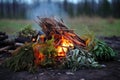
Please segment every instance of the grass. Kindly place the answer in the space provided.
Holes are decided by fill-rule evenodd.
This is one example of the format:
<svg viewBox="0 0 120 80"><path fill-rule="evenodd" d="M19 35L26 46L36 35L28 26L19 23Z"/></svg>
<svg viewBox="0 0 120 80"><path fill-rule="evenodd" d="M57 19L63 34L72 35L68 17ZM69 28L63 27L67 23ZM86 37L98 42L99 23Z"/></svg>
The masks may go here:
<svg viewBox="0 0 120 80"><path fill-rule="evenodd" d="M31 21L21 20L8 20L2 19L4 20L0 20L0 31L5 32L8 34L14 34L26 26L26 25L31 24L33 24L29 22Z"/></svg>
<svg viewBox="0 0 120 80"><path fill-rule="evenodd" d="M81 35L87 31L88 30L92 31L98 36L120 36L120 20L118 19L112 19L112 21L111 23L109 17L108 19L104 19L96 17L91 18L87 17L82 17L80 18L70 19L66 22L68 23L70 28L75 29L76 29L75 32L79 34L80 35Z"/></svg>
<svg viewBox="0 0 120 80"><path fill-rule="evenodd" d="M108 19L104 19L97 17L90 18L88 17L82 17L78 18L70 19L70 18L65 21L67 21L66 23L71 29L75 29L75 32L80 35L83 35L81 34L86 33L87 30L93 31L97 36L115 36L113 35L118 36L120 36L120 19L112 19L112 23L111 24L109 17ZM35 24L31 21L21 20L0 20L0 31L7 32L8 34L12 34L17 32L26 25L29 24L31 24L36 27L37 26L32 24ZM38 27L37 28L38 30Z"/></svg>

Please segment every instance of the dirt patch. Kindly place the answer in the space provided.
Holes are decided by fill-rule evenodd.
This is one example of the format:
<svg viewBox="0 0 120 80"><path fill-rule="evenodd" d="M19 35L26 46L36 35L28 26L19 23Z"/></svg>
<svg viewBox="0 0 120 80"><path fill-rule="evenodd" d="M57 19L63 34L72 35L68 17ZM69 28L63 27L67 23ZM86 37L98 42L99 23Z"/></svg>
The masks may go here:
<svg viewBox="0 0 120 80"><path fill-rule="evenodd" d="M0 67L0 80L119 80L120 78L120 37L115 37L116 36L112 37L109 38L107 37L102 38L104 37L100 38L102 39L115 50L119 53L117 54L119 54L117 59L111 62L101 62L102 65L103 63L104 68L100 69L90 69L80 70L75 72L71 72L70 70L63 69L61 70L48 68L46 69L40 69L37 73L33 74L30 73L26 71L16 72L10 71L10 70L5 68L1 66Z"/></svg>

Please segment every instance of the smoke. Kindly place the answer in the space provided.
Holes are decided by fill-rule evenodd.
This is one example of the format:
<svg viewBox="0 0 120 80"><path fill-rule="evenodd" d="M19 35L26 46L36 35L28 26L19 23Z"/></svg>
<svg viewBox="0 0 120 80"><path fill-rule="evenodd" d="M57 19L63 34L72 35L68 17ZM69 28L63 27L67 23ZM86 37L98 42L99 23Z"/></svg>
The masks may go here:
<svg viewBox="0 0 120 80"><path fill-rule="evenodd" d="M43 17L47 17L56 16L62 18L63 18L67 17L67 13L63 10L62 5L61 7L57 4L54 2L41 2L36 4L30 5L31 7L30 6L28 10L27 11L27 19L36 19L37 17L38 16Z"/></svg>
<svg viewBox="0 0 120 80"><path fill-rule="evenodd" d="M51 2L47 1L49 2L43 2L35 3L28 5L27 9L26 13L27 11L26 16L28 20L37 20L37 16L44 17L55 17L64 18L64 19L68 17L67 13L64 11L62 7L63 7L61 4L61 6L55 3L56 2ZM33 24L33 28L37 29L35 30L40 30L40 28L37 24Z"/></svg>

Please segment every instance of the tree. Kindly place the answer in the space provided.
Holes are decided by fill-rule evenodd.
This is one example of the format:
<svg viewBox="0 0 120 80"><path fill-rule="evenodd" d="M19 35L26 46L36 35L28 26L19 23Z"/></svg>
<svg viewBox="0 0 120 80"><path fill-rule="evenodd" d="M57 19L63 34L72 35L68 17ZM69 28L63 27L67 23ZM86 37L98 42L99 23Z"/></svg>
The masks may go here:
<svg viewBox="0 0 120 80"><path fill-rule="evenodd" d="M3 18L3 14L4 16L3 11L3 0L1 0L0 3L0 18Z"/></svg>
<svg viewBox="0 0 120 80"><path fill-rule="evenodd" d="M66 11L68 10L68 1L66 0L64 0L63 4L65 12Z"/></svg>
<svg viewBox="0 0 120 80"><path fill-rule="evenodd" d="M92 14L92 10L90 5L90 1L88 0L84 0L83 8L84 12L85 15L89 15L90 17Z"/></svg>
<svg viewBox="0 0 120 80"><path fill-rule="evenodd" d="M99 11L98 11L100 16L105 17L107 17L111 15L111 9L110 4L108 0L100 0L99 3Z"/></svg>
<svg viewBox="0 0 120 80"><path fill-rule="evenodd" d="M92 16L98 14L96 13L97 11L97 7L96 0L91 0L91 8Z"/></svg>
<svg viewBox="0 0 120 80"><path fill-rule="evenodd" d="M112 13L113 17L120 18L120 9L119 11L120 7L120 0L112 0Z"/></svg>
<svg viewBox="0 0 120 80"><path fill-rule="evenodd" d="M73 3L71 3L66 0L64 0L63 4L64 6L64 10L68 13L70 17L73 17L74 15L74 7Z"/></svg>

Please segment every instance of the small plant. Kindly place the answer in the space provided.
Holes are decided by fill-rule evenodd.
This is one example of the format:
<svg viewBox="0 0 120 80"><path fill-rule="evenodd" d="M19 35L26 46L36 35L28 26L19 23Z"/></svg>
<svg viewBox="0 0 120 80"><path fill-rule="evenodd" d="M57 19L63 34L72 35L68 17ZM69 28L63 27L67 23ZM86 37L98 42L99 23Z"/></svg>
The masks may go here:
<svg viewBox="0 0 120 80"><path fill-rule="evenodd" d="M115 57L116 53L114 52L112 48L111 48L105 43L101 41L96 39L95 44L96 42L96 44L92 50L91 51L94 56L96 60L100 60L105 61L111 60Z"/></svg>
<svg viewBox="0 0 120 80"><path fill-rule="evenodd" d="M42 63L41 65L45 66L49 65L47 66L54 66L56 64L55 59L56 55L57 57L57 52L55 47L54 46L54 38L50 39L52 40L48 40L45 42L45 46L44 47L40 49L40 53L41 52L45 55L45 59Z"/></svg>
<svg viewBox="0 0 120 80"><path fill-rule="evenodd" d="M18 36L20 37L29 38L36 35L37 34L36 30L33 30L31 25L27 25L27 26L20 31L19 30Z"/></svg>
<svg viewBox="0 0 120 80"><path fill-rule="evenodd" d="M78 70L76 69L84 68L95 67L99 67L99 65L94 59L92 56L92 54L89 54L91 53L84 51L86 50L79 49L75 49L71 51L70 51L67 56L65 66L68 68L70 68L74 71Z"/></svg>
<svg viewBox="0 0 120 80"><path fill-rule="evenodd" d="M37 64L42 66L44 67L49 66L54 66L56 64L55 59L56 55L57 57L57 52L55 47L54 46L54 39L52 38L51 40L47 40L43 43L36 43L40 46L38 47L36 45L33 45L34 51L36 47L37 48L39 49L37 49L37 53L35 51L35 54L39 54L38 55L37 57L36 55L36 59L37 61L38 59Z"/></svg>
<svg viewBox="0 0 120 80"><path fill-rule="evenodd" d="M32 47L32 43L27 43L18 49L17 50L19 51L15 51L14 55L10 58L9 58L5 61L4 66L8 67L14 71L26 70L30 72L34 72L35 71L34 58L34 53Z"/></svg>
<svg viewBox="0 0 120 80"><path fill-rule="evenodd" d="M112 48L109 47L106 43L101 41L94 37L96 36L92 33L90 32L88 33L83 35L83 39L86 41L86 45L85 50L86 50L91 53L92 53L93 57L96 59L94 60L99 60L106 61L111 60L115 57L116 53L114 52Z"/></svg>
<svg viewBox="0 0 120 80"><path fill-rule="evenodd" d="M92 48L93 50L93 48L95 45L95 34L94 33L89 31L88 29L87 31L84 35L83 33L82 39L85 40L86 44L85 50L86 50L90 51Z"/></svg>

